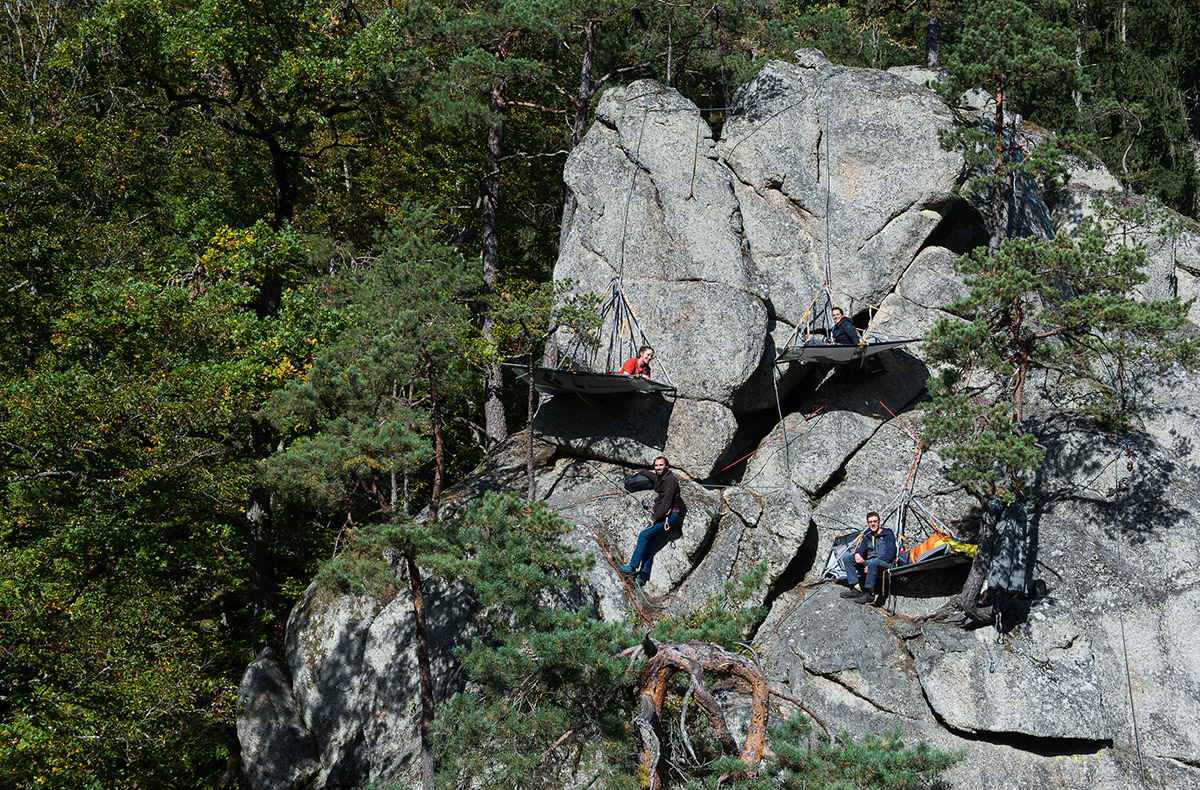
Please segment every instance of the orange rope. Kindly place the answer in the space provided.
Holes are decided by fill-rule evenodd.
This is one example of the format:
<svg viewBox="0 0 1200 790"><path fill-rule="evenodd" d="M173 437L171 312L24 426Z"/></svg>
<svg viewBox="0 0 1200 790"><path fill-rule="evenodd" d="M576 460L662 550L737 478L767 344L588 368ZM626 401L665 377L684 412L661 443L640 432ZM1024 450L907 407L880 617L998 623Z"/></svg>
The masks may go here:
<svg viewBox="0 0 1200 790"><path fill-rule="evenodd" d="M910 469L905 482L906 489L911 482L921 454L921 447L919 446L914 456L914 460L910 466Z"/></svg>
<svg viewBox="0 0 1200 790"><path fill-rule="evenodd" d="M638 604L635 596L629 586L624 575L617 570L617 564L613 560L598 532L592 524L581 518L565 516L560 513L558 517L568 520L577 521L587 526L593 533L606 559L621 579L631 603L633 607L644 620L651 625L654 625L654 620L645 613Z"/></svg>
<svg viewBox="0 0 1200 790"><path fill-rule="evenodd" d="M832 397L831 399L803 418L794 425L753 450L713 473L714 475L719 474L765 448L773 442L791 432L799 427L825 408L832 401Z"/></svg>
<svg viewBox="0 0 1200 790"><path fill-rule="evenodd" d="M884 402L873 395L871 396L891 415L918 444L919 448L921 444L921 440Z"/></svg>

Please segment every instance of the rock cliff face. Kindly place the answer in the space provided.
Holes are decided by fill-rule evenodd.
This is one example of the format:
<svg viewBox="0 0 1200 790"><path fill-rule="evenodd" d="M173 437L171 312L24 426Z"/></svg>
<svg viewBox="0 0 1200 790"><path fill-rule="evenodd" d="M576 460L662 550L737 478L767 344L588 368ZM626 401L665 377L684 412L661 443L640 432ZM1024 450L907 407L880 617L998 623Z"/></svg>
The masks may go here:
<svg viewBox="0 0 1200 790"><path fill-rule="evenodd" d="M737 107L717 140L695 106L674 91L647 80L606 92L596 110L596 123L568 159L564 178L575 200L574 214L566 219L556 275L598 292L616 275L656 350L658 363L678 389L678 398L664 410L641 408L628 418L612 415L617 431L597 441L592 407L562 398L544 405L535 424L540 435L579 454L618 463L635 464L661 451L692 476L704 478L720 467L735 443L743 417L775 406L771 375L777 375L782 398L800 381L800 371L773 371L777 347L804 316L826 280L826 262L834 296L850 315L864 311L894 291L902 275L939 223L962 173L963 157L940 146L938 132L954 123L950 110L931 91L895 74L832 66L817 53L806 51L796 64L772 62L736 96ZM621 360L602 360L613 370Z"/></svg>
<svg viewBox="0 0 1200 790"><path fill-rule="evenodd" d="M624 494L618 481L662 452L707 485L683 483L689 514L679 537L659 553L647 594L667 612L693 607L727 580L767 559L769 574L760 596L770 612L753 639L767 673L840 730L879 732L890 727L968 756L948 777L958 788L1123 788L1146 780L1163 787L1200 789L1200 492L1196 377L1181 371L1135 380L1133 394L1143 406L1143 431L1121 443L1055 414L1053 381L1038 387L1046 459L1033 491L1030 524L1036 576L1049 588L1007 635L925 619L960 589L966 571L950 569L898 579L889 610L853 605L816 581L835 535L858 528L870 508L886 513L911 472L927 373L918 343L887 355L885 375L864 380L848 372L797 365L775 372L772 356L823 283L826 258L835 298L862 321L868 305L880 306L871 330L895 337L919 337L964 290L954 259L979 240L984 219L952 194L963 178L961 158L940 148L937 132L953 122L951 112L923 84L931 75L916 69L889 73L833 67L813 52L801 52L795 64L771 63L738 95L739 106L716 138L692 105L673 91L645 81L606 93L589 134L568 160L565 178L575 197L556 273L599 291L616 273L680 393L675 400L645 395L594 403L560 397L543 404L538 419L537 492L577 525L566 541L599 559L585 589L604 618L638 617L606 555L623 562L633 548L647 494ZM371 780L415 782L416 684L405 598L383 604L311 590L298 603L289 623L286 657L265 653L247 669L239 695L245 780L255 788L344 787ZM1194 296L1200 276L1200 234L1186 228L1152 237L1145 297ZM1059 230L1073 228L1116 181L1099 166L1079 163L1073 183L1043 210ZM466 604L447 590L431 615L440 695L457 685L449 649L465 638ZM970 518L973 504L946 481L936 453L924 454L911 490L929 510L949 521ZM491 489L524 490L524 460L514 439L448 497L464 501ZM779 419L772 375L783 399Z"/></svg>

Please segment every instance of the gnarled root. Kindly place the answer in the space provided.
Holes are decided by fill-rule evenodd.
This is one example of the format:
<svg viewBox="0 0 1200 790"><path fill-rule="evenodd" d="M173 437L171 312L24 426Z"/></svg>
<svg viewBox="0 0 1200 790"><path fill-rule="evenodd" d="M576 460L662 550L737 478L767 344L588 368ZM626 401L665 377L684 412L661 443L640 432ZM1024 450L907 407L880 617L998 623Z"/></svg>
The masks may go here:
<svg viewBox="0 0 1200 790"><path fill-rule="evenodd" d="M681 671L689 677L689 696L693 698L707 719L726 754L737 754L748 767L752 768L771 755L767 740L769 701L772 695L791 702L812 715L798 700L770 686L761 667L748 658L708 643L664 644L647 637L644 643L621 652L632 660L647 654L648 660L639 677L639 712L634 720L642 736L639 760L651 789L662 785L658 770L662 739L662 711L670 679ZM747 738L740 751L731 733L720 705L703 684L705 672L735 677L748 684L751 691L751 713ZM828 736L830 732L821 721L813 716Z"/></svg>

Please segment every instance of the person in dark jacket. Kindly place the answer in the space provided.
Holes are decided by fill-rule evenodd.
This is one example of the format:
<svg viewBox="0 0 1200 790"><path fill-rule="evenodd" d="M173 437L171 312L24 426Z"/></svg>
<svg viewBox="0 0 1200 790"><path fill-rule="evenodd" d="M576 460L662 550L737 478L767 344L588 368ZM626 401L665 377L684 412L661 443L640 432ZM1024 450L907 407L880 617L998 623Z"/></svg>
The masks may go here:
<svg viewBox="0 0 1200 790"><path fill-rule="evenodd" d="M657 495L651 511L651 524L639 534L634 552L628 565L618 566L620 573L635 575L638 585L644 585L650 577L654 555L673 537L672 530L677 534L685 512L685 506L680 494L678 481L670 469L666 458L661 456L654 460L654 470L637 470L637 474L643 475L650 480Z"/></svg>
<svg viewBox="0 0 1200 790"><path fill-rule="evenodd" d="M852 598L858 603L865 604L875 601L874 587L877 575L882 570L891 566L896 557L896 540L892 529L883 528L879 514L873 511L867 514L867 528L853 547L842 557L841 564L846 573L849 589L842 591L841 597ZM861 588L857 589L860 567L864 569L865 575Z"/></svg>
<svg viewBox="0 0 1200 790"><path fill-rule="evenodd" d="M861 341L857 329L849 319L845 317L841 308L835 306L831 311L833 323L830 335L830 343L837 345L856 345Z"/></svg>

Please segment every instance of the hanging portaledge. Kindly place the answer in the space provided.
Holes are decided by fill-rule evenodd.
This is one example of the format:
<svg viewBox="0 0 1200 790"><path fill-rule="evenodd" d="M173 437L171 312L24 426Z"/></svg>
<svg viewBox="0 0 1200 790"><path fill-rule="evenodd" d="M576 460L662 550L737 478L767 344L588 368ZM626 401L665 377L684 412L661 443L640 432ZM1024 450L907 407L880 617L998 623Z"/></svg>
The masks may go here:
<svg viewBox="0 0 1200 790"><path fill-rule="evenodd" d="M602 373L572 370L559 368L533 367L532 372L534 386L537 391L548 395L567 394L592 395L605 395L635 392L674 392L673 386L633 376L616 373ZM505 363L521 381L528 383L531 373L529 366L513 363Z"/></svg>
<svg viewBox="0 0 1200 790"><path fill-rule="evenodd" d="M777 363L797 361L840 365L864 359L886 350L915 342L915 338L890 341L870 341L852 345L834 345L830 344L814 345L786 345L776 358Z"/></svg>
<svg viewBox="0 0 1200 790"><path fill-rule="evenodd" d="M609 371L619 369L625 360L636 356L640 346L652 346L621 290L619 277L613 277L597 308L603 325L612 326L606 338L602 338L600 328L589 338L578 338L570 344L563 355L563 365L554 368L505 363L522 381L528 383L532 377L534 388L542 394L553 395L572 394L580 396L614 395L637 392L646 393L668 393L676 390L662 363L654 363L662 372L667 383ZM601 348L604 353L601 365Z"/></svg>
<svg viewBox="0 0 1200 790"><path fill-rule="evenodd" d="M897 541L897 559L884 573L888 580L915 572L933 570L972 562L977 545L965 542L947 525L928 511L922 503L913 496L912 488L922 451L918 448L901 491L882 512L883 525L892 529ZM836 536L823 570L823 580L844 581L847 577L840 561L851 549L863 531ZM915 524L909 523L909 514L915 517Z"/></svg>
<svg viewBox="0 0 1200 790"><path fill-rule="evenodd" d="M813 299L800 322L796 327L775 359L776 365L796 361L841 365L865 359L881 352L917 341L917 338L891 340L885 339L867 339L870 328L864 331L862 340L858 343L846 344L830 343L826 333L832 330L832 316L833 304L828 281L818 296Z"/></svg>

